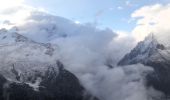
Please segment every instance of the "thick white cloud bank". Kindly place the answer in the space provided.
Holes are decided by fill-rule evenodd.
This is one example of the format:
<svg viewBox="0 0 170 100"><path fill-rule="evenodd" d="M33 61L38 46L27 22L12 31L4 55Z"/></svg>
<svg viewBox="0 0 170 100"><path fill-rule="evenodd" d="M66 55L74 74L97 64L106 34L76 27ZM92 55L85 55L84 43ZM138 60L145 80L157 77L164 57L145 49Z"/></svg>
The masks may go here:
<svg viewBox="0 0 170 100"><path fill-rule="evenodd" d="M0 0L1 4L0 2L0 10L1 10L11 7L20 5L25 1L23 0Z"/></svg>
<svg viewBox="0 0 170 100"><path fill-rule="evenodd" d="M112 69L105 69L105 67L96 69L97 71L96 75L92 75L88 74L83 77L86 77L82 79L84 79L88 82L90 82L91 83L87 84L84 85L90 85L86 87L90 88L88 89L94 92L91 93L94 93L103 100L142 100L148 100L149 96L149 95L147 92L151 91L145 87L145 82L144 77L146 73L151 71L153 70L149 67L146 67L142 65L138 64L140 65L125 66L124 68L118 67L116 67ZM161 95L160 93L156 92L155 92L151 95L157 97L157 94ZM87 79L88 78L90 79ZM94 81L91 81L92 80Z"/></svg>
<svg viewBox="0 0 170 100"><path fill-rule="evenodd" d="M154 33L156 35L160 42L167 45L170 41L169 42L170 34L170 21L169 23L170 15L170 4L163 5L161 4L154 4L156 5L145 6L135 11L131 16L136 19L137 23L137 25L132 32L136 39L139 41L143 40L145 36L146 36L150 33Z"/></svg>
<svg viewBox="0 0 170 100"><path fill-rule="evenodd" d="M149 67L140 64L129 66L121 67L117 66L117 62L127 53L134 47L135 43L134 38L130 36L123 32L118 32L116 33L109 29L102 30L93 25L89 23L85 24L76 23L67 19L60 17L54 16L31 7L23 6L19 6L21 7L13 7L12 9L8 8L5 12L1 13L4 17L3 18L9 21L5 21L3 27L12 26L17 26L16 31L20 34L32 39L37 42L50 43L56 44L59 48L58 52L59 60L64 63L65 67L76 75L87 90L98 97L102 100L152 100L151 96L157 98L159 98L162 94L158 92L151 88L147 88L145 85L145 74L154 70ZM19 18L20 14L13 13L14 8L15 8L15 12L22 12L22 14L27 15L23 18ZM144 8L141 8L134 13L132 17L144 16L142 15L138 15L138 11ZM13 20L10 16L13 15L17 17L19 21L19 24L14 18ZM140 25L135 28L133 33L136 33L140 26ZM113 67L112 69L108 67ZM141 24L141 21L138 22ZM9 16L9 17L4 16Z"/></svg>

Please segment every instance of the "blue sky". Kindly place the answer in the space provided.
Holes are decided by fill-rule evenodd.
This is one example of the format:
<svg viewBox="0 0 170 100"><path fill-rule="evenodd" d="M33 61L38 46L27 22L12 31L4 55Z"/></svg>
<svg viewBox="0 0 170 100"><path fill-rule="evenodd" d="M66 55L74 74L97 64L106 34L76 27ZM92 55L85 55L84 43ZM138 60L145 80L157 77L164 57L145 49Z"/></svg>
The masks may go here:
<svg viewBox="0 0 170 100"><path fill-rule="evenodd" d="M148 5L156 4L157 3L164 4L169 2L169 0L47 0L49 1L41 0L25 0L25 4L35 7L42 8L46 10L55 15L64 17L75 21L79 21L81 23L93 22L97 22L97 25L102 28L108 27L114 30L120 30L131 31L135 26L135 22L131 21L131 15L135 10L140 8L141 7Z"/></svg>

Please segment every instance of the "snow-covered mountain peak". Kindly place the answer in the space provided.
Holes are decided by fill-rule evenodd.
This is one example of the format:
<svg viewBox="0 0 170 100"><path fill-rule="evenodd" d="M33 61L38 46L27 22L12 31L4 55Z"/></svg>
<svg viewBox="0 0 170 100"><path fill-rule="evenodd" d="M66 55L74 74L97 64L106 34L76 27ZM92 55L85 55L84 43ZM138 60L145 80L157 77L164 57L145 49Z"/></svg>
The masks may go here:
<svg viewBox="0 0 170 100"><path fill-rule="evenodd" d="M19 42L34 42L30 39L28 39L28 38L21 35L17 33L18 32L13 30L15 29L8 30L4 29L0 29L0 44L7 44Z"/></svg>
<svg viewBox="0 0 170 100"><path fill-rule="evenodd" d="M151 33L144 39L145 40L141 42L137 45L140 45L141 49L141 52L146 52L146 50L149 50L149 52L154 52L154 50L159 49L164 49L164 46L160 44L157 40L155 35L153 34L155 33Z"/></svg>
<svg viewBox="0 0 170 100"><path fill-rule="evenodd" d="M159 50L164 50L165 48L165 46L163 44L159 43L155 35L153 34L155 33L151 33L143 40L145 41L140 42L137 47L139 46L140 48L140 50L143 55L146 54L145 56L149 57L150 56L154 53L158 51Z"/></svg>
<svg viewBox="0 0 170 100"><path fill-rule="evenodd" d="M122 65L121 66L134 64L141 63L148 66L151 66L154 70L152 73L148 74L146 78L147 78L147 84L150 85L156 89L157 89L160 91L161 91L167 95L170 95L170 86L169 88L170 80L170 73L169 75L170 67L170 50L166 45L166 44L162 44L162 43L158 38L160 39L160 37L157 37L153 34L149 34L144 40L144 41L139 42L135 48L129 53L126 55L125 55L123 59L119 61L118 65ZM169 44L169 43L167 44L168 46Z"/></svg>
<svg viewBox="0 0 170 100"><path fill-rule="evenodd" d="M152 33L148 35L144 40L144 41L139 42L137 45L131 52L126 55L125 56L118 64L120 65L133 64L141 62L144 63L149 60L158 60L162 59L163 61L162 57L159 56L161 56L166 53L167 53L168 50L167 49L164 45L159 43L157 40L156 36ZM160 59L154 59L158 57Z"/></svg>
<svg viewBox="0 0 170 100"><path fill-rule="evenodd" d="M58 61L59 54L58 50L58 46L56 44L46 43L40 43L36 42L31 39L20 34L20 33L17 27L13 28L9 30L3 29L0 30L0 65L1 63L0 70L0 98L1 100L5 100L6 99L1 99L2 97L1 93L5 93L7 94L8 93L3 91L9 90L8 94L15 94L11 97L7 96L3 95L3 97L7 98L11 98L8 100L18 100L18 98L23 98L27 100L29 99L33 100L32 98L36 99L37 100L43 99L43 100L47 99L50 100L61 100L61 98L64 100L98 100L96 97L88 93L84 88L79 82L79 81L75 75L65 69L63 64L62 63ZM27 95L26 96L21 94L23 93ZM19 95L17 94L15 93L19 93Z"/></svg>
<svg viewBox="0 0 170 100"><path fill-rule="evenodd" d="M49 43L38 43L18 33L18 31L17 27L15 27L9 30L3 29L0 30L0 62L2 66L0 66L0 74L1 74L6 78L12 82L18 81L21 82L30 81L28 78L32 77L33 79L39 75L43 75L48 71L50 74L53 73L57 74L58 72L58 66L55 64L57 59L56 53L57 55L57 46Z"/></svg>

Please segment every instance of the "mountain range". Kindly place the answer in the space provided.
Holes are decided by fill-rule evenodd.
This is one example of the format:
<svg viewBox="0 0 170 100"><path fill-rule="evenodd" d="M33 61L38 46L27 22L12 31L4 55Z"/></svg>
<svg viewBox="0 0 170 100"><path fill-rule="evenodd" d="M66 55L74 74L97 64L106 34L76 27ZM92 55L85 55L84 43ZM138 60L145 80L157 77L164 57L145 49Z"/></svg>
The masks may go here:
<svg viewBox="0 0 170 100"><path fill-rule="evenodd" d="M82 76L86 78L85 79L94 78L89 75L92 73L92 75L97 76L96 68L103 68L102 71L105 71L103 67L107 67L106 69L112 70L115 66L113 63L112 59L105 58L105 53L102 51L105 50L106 44L111 41L114 36L117 36L109 29L101 30L96 28L91 24L81 25L60 17L46 14L38 12L34 12L27 20L24 24L20 25L12 25L12 28L8 29L4 28L0 29L0 93L0 100L102 100L101 97L97 97L96 94L91 92L89 88L83 84L78 73L88 73L80 68L81 72L77 72L75 70L69 69L69 64L63 61L69 61L67 57L63 60L60 59L61 54L61 50L70 49L65 53L72 54L71 59L75 59L78 55L79 58L75 60L77 64L73 63L71 67L75 65L77 69L77 66L81 66L80 63L85 64L86 68L89 72L87 76ZM158 40L154 33L150 33L144 40L140 42L128 53L119 61L116 67L120 67L122 68L139 63L148 66L152 67L154 69L151 73L147 73L145 79L147 88L152 87L157 90L163 92L167 99L170 95L170 66L170 48L159 41ZM101 78L97 79L97 82L101 82L105 79L101 74ZM107 66L99 66L102 62ZM63 45L64 42L64 46L68 46L68 48L61 48ZM92 61L89 62L85 60L90 58L90 61L92 57ZM90 64L95 66L92 71ZM83 56L88 57L85 59L81 59L84 57ZM94 59L91 55L95 55ZM89 82L90 83L89 87L93 84ZM72 44L68 44L72 41ZM76 46L73 45L75 42ZM105 59L100 59L102 57ZM98 61L96 61L96 57Z"/></svg>
<svg viewBox="0 0 170 100"><path fill-rule="evenodd" d="M0 69L0 100L98 100L96 97L91 95L80 83L77 77L72 73L65 69L63 64L59 61L55 59L54 61L54 58L57 46L53 45L49 43L38 43L24 36L19 34L15 31L9 31L5 29L1 29L0 32L0 56L1 54L0 61L1 64Z"/></svg>

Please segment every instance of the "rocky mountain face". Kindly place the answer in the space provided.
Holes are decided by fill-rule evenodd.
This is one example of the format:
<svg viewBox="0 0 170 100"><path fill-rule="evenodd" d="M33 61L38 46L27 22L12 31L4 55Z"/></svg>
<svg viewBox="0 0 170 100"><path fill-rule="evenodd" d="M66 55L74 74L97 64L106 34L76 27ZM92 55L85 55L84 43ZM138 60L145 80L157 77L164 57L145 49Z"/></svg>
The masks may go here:
<svg viewBox="0 0 170 100"><path fill-rule="evenodd" d="M96 97L87 92L87 91L80 83L77 77L73 74L64 68L64 65L56 58L57 56L57 46L49 43L39 43L35 42L28 38L21 35L16 32L10 31L1 28L0 33L0 68L0 100L98 100Z"/></svg>
<svg viewBox="0 0 170 100"><path fill-rule="evenodd" d="M0 96L1 100L99 100L86 92L79 82L79 80L71 73L63 68L63 65L59 62L57 62L57 66L59 67L59 73L57 72L55 72L54 67L49 67L48 70L46 70L44 75L40 74L42 73L37 72L35 76L33 77L30 76L28 81L32 81L32 83L23 82L17 81L19 82L12 82L8 80L2 75L0 75L0 81L1 79L0 86ZM37 83L38 78L41 78L41 82Z"/></svg>
<svg viewBox="0 0 170 100"><path fill-rule="evenodd" d="M169 96L170 94L170 59L170 48L164 46L163 44L159 43L154 35L155 34L151 34L147 37L146 37L144 41L138 43L138 44L131 52L124 56L124 58L117 64L121 66L134 64L141 63L148 66L151 66L154 70L152 73L148 74L146 78L147 80L147 84L148 86L152 86L156 89L163 92L167 96Z"/></svg>

